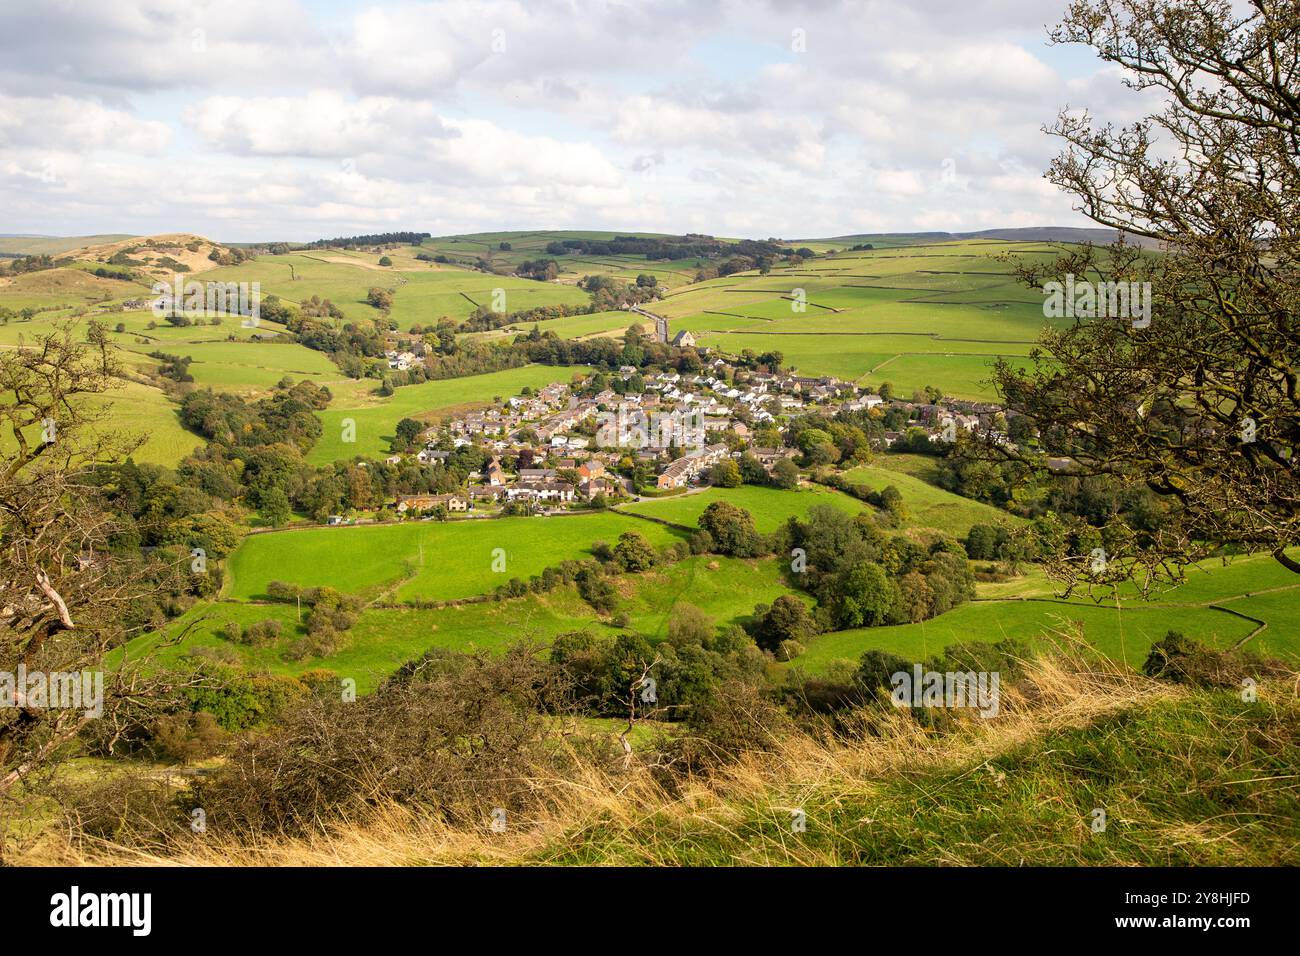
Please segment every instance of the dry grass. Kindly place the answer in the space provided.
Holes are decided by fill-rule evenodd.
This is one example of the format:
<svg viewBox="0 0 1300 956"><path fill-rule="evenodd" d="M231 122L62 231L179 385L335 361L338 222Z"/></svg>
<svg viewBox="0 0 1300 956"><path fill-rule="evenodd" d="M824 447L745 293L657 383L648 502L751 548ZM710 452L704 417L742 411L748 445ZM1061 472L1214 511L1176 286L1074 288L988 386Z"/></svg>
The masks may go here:
<svg viewBox="0 0 1300 956"><path fill-rule="evenodd" d="M1009 845L995 846L955 832L937 840L923 832L969 816L973 793L975 815L996 810L979 802L1012 799L1029 778L1006 768L1009 755L1027 752L1041 758L1047 740L1086 730L1091 739L1106 740L1108 719L1191 704L1193 691L1142 677L1067 641L1056 654L1024 661L1024 678L1003 690L999 717L985 721L970 715L942 734L923 726L905 712L877 711L862 714L862 733L832 737L803 732L772 738L764 752L745 755L714 774L673 781L643 762L628 768L601 766L576 758L563 779L534 778L527 783L537 798L528 819L511 819L503 832L492 831L490 807L483 810L481 825L453 827L433 816L392 804L341 816L307 835L224 838L211 832L162 854L92 841L43 847L46 862L154 866L508 865L534 863L609 863L660 866L703 862L767 865L830 865L860 862L867 835L881 828L916 839L910 850L927 863L1017 863L1084 851L1088 840L1086 824L1058 833L1021 831ZM1233 841L1236 827L1214 819L1143 819L1141 802L1111 808L1117 825L1151 824L1174 851ZM1055 781L1029 801L1043 812L1076 816L1070 781ZM902 787L903 820L874 819L872 807L898 804ZM788 823L796 810L808 811L808 833L796 834ZM1139 862L1118 851L1103 851L1095 862ZM1276 785L1289 799L1293 783L1281 779ZM1293 689L1285 707L1295 716Z"/></svg>

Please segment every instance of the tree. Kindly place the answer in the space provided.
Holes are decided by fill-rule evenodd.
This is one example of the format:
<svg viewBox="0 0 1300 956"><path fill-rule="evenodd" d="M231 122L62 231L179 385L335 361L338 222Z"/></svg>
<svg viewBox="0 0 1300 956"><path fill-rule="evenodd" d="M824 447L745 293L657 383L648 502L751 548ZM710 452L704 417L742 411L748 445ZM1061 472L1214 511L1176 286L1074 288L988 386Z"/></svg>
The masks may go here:
<svg viewBox="0 0 1300 956"><path fill-rule="evenodd" d="M28 800L45 784L44 772L71 751L74 738L96 726L107 743L150 726L162 713L169 693L181 679L170 673L147 672L134 659L106 669L104 655L157 624L147 614L159 595L179 593L191 577L208 569L181 546L170 556L113 549L113 542L133 532L129 517L112 507L94 476L94 470L127 457L140 442L100 423L89 399L113 388L119 375L104 329L91 320L84 342L74 339L72 325L21 346L0 351L0 386L7 398L0 406L0 427L7 438L0 454L0 511L4 543L0 550L0 671L12 678L0 691L0 799L12 794L17 783ZM81 702L40 696L30 678L42 675L49 690L49 678L78 675ZM0 804L0 857L12 831L11 819ZM102 695L93 688L93 674L101 675Z"/></svg>
<svg viewBox="0 0 1300 956"><path fill-rule="evenodd" d="M1158 530L1144 533L1118 514L1106 523L1107 560L1098 566L1087 554L1052 554L1048 568L1071 587L1135 577L1141 584L1180 575L1183 566L1222 545L1267 552L1295 573L1300 567L1284 550L1300 542L1300 479L1296 454L1300 439L1300 327L1294 319L1300 312L1300 162L1300 10L1294 0L1255 0L1241 15L1225 0L1188 4L1164 0L1075 0L1052 40L1085 44L1126 73L1129 87L1165 93L1163 110L1127 127L1097 126L1089 116L1064 111L1049 131L1066 143L1047 178L1077 198L1078 209L1100 224L1160 246L1155 256L1122 241L1104 249L1083 247L1046 269L1024 264L1019 273L1032 287L1084 275L1104 283L1133 283L1147 305L1045 332L1034 366L1021 372L1001 362L994 376L1008 408L1031 416L1041 430L1043 450L1075 459L1074 475L1107 475L1126 485L1146 485L1171 505Z"/></svg>
<svg viewBox="0 0 1300 956"><path fill-rule="evenodd" d="M790 458L783 458L774 465L771 474L772 482L775 487L788 490L797 487L799 479L799 468Z"/></svg>
<svg viewBox="0 0 1300 956"><path fill-rule="evenodd" d="M981 524L975 524L969 529L965 542L965 548L969 557L975 560L993 560L997 558L1000 539L1005 536L1005 532L997 526Z"/></svg>
<svg viewBox="0 0 1300 956"><path fill-rule="evenodd" d="M292 509L288 498L284 490L278 486L273 486L261 494L259 512L264 521L272 527L280 527L289 521L292 516Z"/></svg>
<svg viewBox="0 0 1300 956"><path fill-rule="evenodd" d="M755 557L761 552L761 543L749 512L725 501L718 501L710 504L700 516L698 522L700 528L709 533L717 553L739 557Z"/></svg>
<svg viewBox="0 0 1300 956"><path fill-rule="evenodd" d="M785 641L796 641L801 643L817 632L815 623L806 605L794 595L779 596L760 618L755 631L755 642L765 650L776 652Z"/></svg>
<svg viewBox="0 0 1300 956"><path fill-rule="evenodd" d="M899 522L905 521L907 517L907 509L902 494L893 484L886 486L879 494L879 502L881 507Z"/></svg>
<svg viewBox="0 0 1300 956"><path fill-rule="evenodd" d="M621 533L612 553L614 562L624 571L639 572L650 570L654 565L656 556L653 548L639 531L630 530Z"/></svg>
<svg viewBox="0 0 1300 956"><path fill-rule="evenodd" d="M715 464L709 471L709 483L719 487L730 488L739 487L742 483L742 478L739 466L735 460L728 458Z"/></svg>
<svg viewBox="0 0 1300 956"><path fill-rule="evenodd" d="M865 561L850 568L840 576L836 590L836 602L833 609L836 625L841 628L849 628L877 626L886 623L897 600L896 588L880 565Z"/></svg>
<svg viewBox="0 0 1300 956"><path fill-rule="evenodd" d="M401 448L406 448L414 444L426 427L420 422L414 419L407 417L400 419L395 428L397 444Z"/></svg>
<svg viewBox="0 0 1300 956"><path fill-rule="evenodd" d="M378 265L382 267L391 267L393 263L391 258L387 256L381 256L378 261Z"/></svg>

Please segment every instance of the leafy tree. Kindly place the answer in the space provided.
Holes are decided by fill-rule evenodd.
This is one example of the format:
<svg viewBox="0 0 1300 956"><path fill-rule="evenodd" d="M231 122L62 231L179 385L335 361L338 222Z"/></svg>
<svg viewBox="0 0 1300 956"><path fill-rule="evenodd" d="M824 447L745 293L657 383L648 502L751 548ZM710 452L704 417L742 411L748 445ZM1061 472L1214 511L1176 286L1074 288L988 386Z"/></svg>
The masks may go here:
<svg viewBox="0 0 1300 956"><path fill-rule="evenodd" d="M728 458L715 464L709 471L709 483L719 487L730 488L739 487L742 483L742 478L740 468L735 460Z"/></svg>
<svg viewBox="0 0 1300 956"><path fill-rule="evenodd" d="M405 416L398 422L395 429L396 437L399 447L404 448L413 445L424 431L425 426L417 420Z"/></svg>
<svg viewBox="0 0 1300 956"><path fill-rule="evenodd" d="M771 475L772 483L775 487L788 490L797 487L799 479L799 468L790 458L784 458L777 462L773 467Z"/></svg>
<svg viewBox="0 0 1300 956"><path fill-rule="evenodd" d="M880 565L865 561L849 569L841 575L837 584L837 598L833 611L836 625L841 628L849 628L877 626L886 623L897 600L896 588Z"/></svg>
<svg viewBox="0 0 1300 956"><path fill-rule="evenodd" d="M287 523L292 516L292 507L285 492L280 486L273 486L260 496L259 512L264 521L272 527L280 527Z"/></svg>
<svg viewBox="0 0 1300 956"><path fill-rule="evenodd" d="M698 522L701 529L709 534L717 553L739 557L753 557L761 553L762 544L749 512L726 501L718 501L710 504L700 516Z"/></svg>
<svg viewBox="0 0 1300 956"><path fill-rule="evenodd" d="M775 653L785 641L803 642L816 633L815 622L806 605L793 595L782 595L775 600L758 621L754 635L756 643L762 648Z"/></svg>
<svg viewBox="0 0 1300 956"><path fill-rule="evenodd" d="M625 571L638 572L650 570L654 566L656 554L653 548L640 532L632 530L621 533L611 555L618 567Z"/></svg>

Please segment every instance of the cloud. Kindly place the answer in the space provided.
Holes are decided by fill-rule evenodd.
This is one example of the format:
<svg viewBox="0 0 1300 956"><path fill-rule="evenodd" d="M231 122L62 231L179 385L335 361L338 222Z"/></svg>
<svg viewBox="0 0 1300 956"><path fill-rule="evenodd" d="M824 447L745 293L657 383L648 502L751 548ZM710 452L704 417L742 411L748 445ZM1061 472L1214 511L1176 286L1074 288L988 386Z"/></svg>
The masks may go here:
<svg viewBox="0 0 1300 956"><path fill-rule="evenodd" d="M194 230L227 239L304 238L391 226L444 232L559 226L806 238L883 230L969 229L1016 224L1083 224L1068 201L1040 177L1058 145L1039 130L1066 104L1130 121L1151 102L1122 88L1113 69L1089 69L1044 44L1042 25L1059 18L1062 0L941 0L913 6L878 0L603 0L392 2L350 8L285 0L130 0L93 6L55 0L8 10L0 49L0 197L13 229L43 232Z"/></svg>
<svg viewBox="0 0 1300 956"><path fill-rule="evenodd" d="M166 123L139 119L126 112L64 95L45 97L17 97L0 95L0 148L12 150L32 150L48 153L100 149L139 153L159 153L171 142L173 132Z"/></svg>

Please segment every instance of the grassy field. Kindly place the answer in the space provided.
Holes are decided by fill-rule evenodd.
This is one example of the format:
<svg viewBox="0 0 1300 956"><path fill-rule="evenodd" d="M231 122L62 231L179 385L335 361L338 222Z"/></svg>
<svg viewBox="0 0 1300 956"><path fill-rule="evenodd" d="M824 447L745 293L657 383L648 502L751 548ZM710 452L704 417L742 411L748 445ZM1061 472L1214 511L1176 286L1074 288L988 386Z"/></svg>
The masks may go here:
<svg viewBox="0 0 1300 956"><path fill-rule="evenodd" d="M84 306L148 294L148 287L134 282L95 276L80 269L68 268L56 268L0 279L0 305L16 311L28 308L43 310Z"/></svg>
<svg viewBox="0 0 1300 956"><path fill-rule="evenodd" d="M633 282L642 273L654 275L661 286L671 289L689 284L702 263L695 259L648 261L644 257L622 256L593 256L570 253L554 255L545 250L549 243L566 239L612 240L618 235L652 236L661 234L638 232L567 231L484 233L432 238L423 243L423 249L446 255L460 265L469 266L484 258L496 269L512 270L524 261L542 258L554 259L559 269L559 282L572 284L587 275L608 275ZM502 250L498 247L503 240L511 246L511 250Z"/></svg>
<svg viewBox="0 0 1300 956"><path fill-rule="evenodd" d="M327 657L293 661L285 658L284 650L304 633L296 607L290 604L227 599L200 604L170 626L170 632L193 625L192 635L182 644L160 651L159 661L172 662L199 647L235 648L247 665L276 673L294 674L323 667L356 679L361 690L369 690L400 665L432 648L498 651L515 642L529 639L543 644L564 631L585 630L612 638L621 631L595 616L572 586L517 599L433 608L375 607L365 609L337 652ZM673 607L683 601L703 610L718 625L739 624L747 618L758 601L769 602L787 591L781 579L782 564L774 560L750 561L701 555L660 570L619 578L618 610L628 615L631 628L657 639L664 637ZM271 647L255 648L232 644L219 631L229 621L246 626L265 619L278 620L284 629L281 639ZM157 644L158 636L139 639L132 647L133 655Z"/></svg>
<svg viewBox="0 0 1300 956"><path fill-rule="evenodd" d="M102 415L100 427L126 439L143 439L143 443L132 455L135 462L173 466L201 445L202 439L182 427L176 407L156 388L132 382L95 397L90 403L95 412Z"/></svg>
<svg viewBox="0 0 1300 956"><path fill-rule="evenodd" d="M965 537L973 524L1014 524L1020 520L1005 512L986 504L951 493L910 474L889 468L891 455L878 455L874 464L857 467L845 472L843 477L849 482L878 492L891 485L901 493L907 510L907 524L911 526L936 529L960 538Z"/></svg>
<svg viewBox="0 0 1300 956"><path fill-rule="evenodd" d="M970 640L995 641L1012 638L1039 643L1069 622L1081 622L1087 640L1108 655L1140 667L1152 643L1172 629L1222 648L1255 634L1247 645L1263 654L1300 659L1300 580L1267 555L1238 558L1225 567L1218 561L1205 562L1190 572L1186 583L1141 600L1131 590L1122 596L1120 605L1078 597L1067 602L1055 599L1053 586L1037 570L1005 584L979 587L980 600L961 606L937 618L922 623L828 633L814 639L796 663L810 672L824 671L838 661L858 659L865 650L876 648L906 656L925 657L954 642ZM1257 632L1260 621L1268 626Z"/></svg>
<svg viewBox="0 0 1300 956"><path fill-rule="evenodd" d="M765 533L773 531L791 517L803 517L813 505L830 505L853 515L868 509L866 505L844 494L820 487L807 487L789 491L765 487L745 485L737 488L709 488L702 491L660 499L647 499L625 506L624 510L693 528L698 527L698 518L710 504L716 501L727 501L750 512L759 531Z"/></svg>
<svg viewBox="0 0 1300 956"><path fill-rule="evenodd" d="M741 273L677 289L654 307L672 320L672 328L690 329L701 343L733 352L777 350L802 374L830 374L873 387L890 380L901 394L932 384L959 398L992 398L988 369L995 357L1025 357L1045 322L1039 296L1014 282L1010 263L998 258L1010 250L1029 260L1054 257L1061 246L981 240L839 253L793 266L776 267L767 275Z"/></svg>
<svg viewBox="0 0 1300 956"><path fill-rule="evenodd" d="M243 601L264 596L267 582L278 579L309 586L326 585L372 598L389 591L397 601L458 599L486 593L514 577L525 579L565 559L589 556L590 545L600 539L613 543L621 532L634 529L659 546L681 537L668 527L609 512L560 517L528 517L430 522L411 521L384 525L286 531L250 536L231 558L227 595ZM496 550L504 551L505 571L496 573L493 567Z"/></svg>
<svg viewBox="0 0 1300 956"><path fill-rule="evenodd" d="M0 253L23 256L40 255L49 255L53 256L86 246L111 243L131 238L130 234L103 234L98 235L75 237L32 236L16 236L0 237Z"/></svg>

